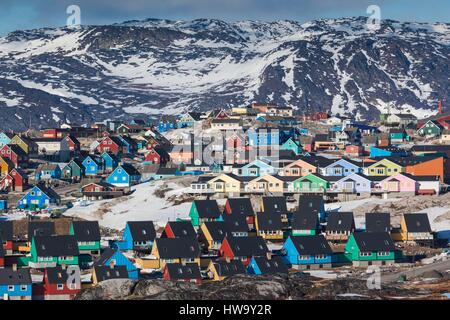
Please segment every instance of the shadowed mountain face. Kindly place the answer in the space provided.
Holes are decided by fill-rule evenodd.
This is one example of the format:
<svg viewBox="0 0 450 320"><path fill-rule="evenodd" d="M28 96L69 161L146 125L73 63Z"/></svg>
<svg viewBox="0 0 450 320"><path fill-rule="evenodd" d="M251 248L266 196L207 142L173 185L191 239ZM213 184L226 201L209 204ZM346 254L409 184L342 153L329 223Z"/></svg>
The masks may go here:
<svg viewBox="0 0 450 320"><path fill-rule="evenodd" d="M128 119L140 114L157 117L162 114L179 114L186 110L202 110L248 104L254 101L293 106L299 114L312 111L327 110L335 114L351 114L363 119L375 118L384 111L410 112L420 117L437 113L437 100L450 101L450 24L403 23L385 20L378 31L367 30L365 17L344 19L322 20L301 24L292 21L260 22L245 21L232 23L215 20L174 21L160 20L132 21L109 26L89 26L78 29L44 29L14 32L0 39L0 101L2 129L20 129L53 126L61 122L80 124L113 118Z"/></svg>

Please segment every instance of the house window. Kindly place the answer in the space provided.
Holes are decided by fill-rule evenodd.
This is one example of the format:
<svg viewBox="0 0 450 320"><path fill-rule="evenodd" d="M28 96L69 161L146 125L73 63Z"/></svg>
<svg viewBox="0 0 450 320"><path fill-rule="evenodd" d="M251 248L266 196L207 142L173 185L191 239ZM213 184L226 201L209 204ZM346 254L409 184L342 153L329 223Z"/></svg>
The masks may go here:
<svg viewBox="0 0 450 320"><path fill-rule="evenodd" d="M64 289L64 285L62 284L57 284L57 290L63 290Z"/></svg>
<svg viewBox="0 0 450 320"><path fill-rule="evenodd" d="M8 291L11 291L9 292L14 291L14 285L9 285L8 287Z"/></svg>

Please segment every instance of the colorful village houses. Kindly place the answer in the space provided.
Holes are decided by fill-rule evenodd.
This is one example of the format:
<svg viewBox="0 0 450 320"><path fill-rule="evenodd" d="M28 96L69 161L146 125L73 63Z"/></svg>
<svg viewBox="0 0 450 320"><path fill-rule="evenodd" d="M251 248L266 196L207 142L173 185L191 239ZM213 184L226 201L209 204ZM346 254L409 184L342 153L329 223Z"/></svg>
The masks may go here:
<svg viewBox="0 0 450 320"><path fill-rule="evenodd" d="M112 246L121 250L130 251L146 251L150 252L153 244L156 237L155 227L152 221L128 221L123 232L121 241L114 242Z"/></svg>
<svg viewBox="0 0 450 320"><path fill-rule="evenodd" d="M401 220L400 226L400 230L395 230L399 232L392 232L392 238L397 241L414 242L428 244L432 243L434 238L432 232L428 216L426 213L405 213Z"/></svg>
<svg viewBox="0 0 450 320"><path fill-rule="evenodd" d="M33 236L31 244L31 257L28 265L33 268L37 268L54 267L58 265L79 265L78 255L79 257L79 251L77 242L74 236L68 235L55 235L51 236Z"/></svg>
<svg viewBox="0 0 450 320"><path fill-rule="evenodd" d="M366 267L372 265L389 265L394 263L395 259L395 246L390 236L387 232L356 232L351 234L345 248L345 255L348 260L352 262L353 266L360 267Z"/></svg>
<svg viewBox="0 0 450 320"><path fill-rule="evenodd" d="M335 212L329 214L327 218L327 224L326 229L325 236L328 241L335 241L339 242L343 241L347 241L349 236L355 231L355 223L353 215L353 212Z"/></svg>
<svg viewBox="0 0 450 320"><path fill-rule="evenodd" d="M224 237L231 236L231 232L228 227L227 223L223 221L208 221L203 223L200 227L199 232L199 240L204 246L208 252L218 252L222 244Z"/></svg>
<svg viewBox="0 0 450 320"><path fill-rule="evenodd" d="M0 157L4 158L8 158L14 165L15 168L26 168L28 164L29 157L28 156L18 145L11 144L9 145L4 145L4 146L0 148Z"/></svg>
<svg viewBox="0 0 450 320"><path fill-rule="evenodd" d="M92 273L92 285L95 286L99 284L100 282L113 279L129 279L129 274L126 267L122 265L116 265L112 262L111 265L98 265L94 266Z"/></svg>
<svg viewBox="0 0 450 320"><path fill-rule="evenodd" d="M132 165L127 163L123 163L118 165L116 169L107 177L106 182L116 187L123 188L129 187L138 183L141 179L141 175L137 169Z"/></svg>
<svg viewBox="0 0 450 320"><path fill-rule="evenodd" d="M14 168L7 174L0 179L0 189L2 190L13 191L17 191L21 192L25 190L28 186L28 178L26 174L20 169Z"/></svg>
<svg viewBox="0 0 450 320"><path fill-rule="evenodd" d="M221 281L231 276L242 274L246 274L246 270L241 260L216 259L215 261L211 260L207 268L207 273L210 279L214 281Z"/></svg>
<svg viewBox="0 0 450 320"><path fill-rule="evenodd" d="M283 225L280 213L268 211L264 212L260 212L256 214L255 221L255 226L257 231L257 235L261 237L266 240L283 240Z"/></svg>
<svg viewBox="0 0 450 320"><path fill-rule="evenodd" d="M32 210L39 209L43 209L51 205L55 205L60 203L60 197L54 190L43 185L36 185L25 194L19 201L17 207L21 209L28 209Z"/></svg>
<svg viewBox="0 0 450 320"><path fill-rule="evenodd" d="M101 154L105 152L111 153L116 155L119 154L123 153L123 145L120 139L114 136L105 136L100 142L96 148L96 151Z"/></svg>
<svg viewBox="0 0 450 320"><path fill-rule="evenodd" d="M193 226L199 228L202 223L210 221L215 221L220 218L221 213L217 204L216 200L194 200L192 203L189 215L190 219Z"/></svg>
<svg viewBox="0 0 450 320"><path fill-rule="evenodd" d="M163 279L169 281L174 281L189 282L199 284L202 282L202 277L200 271L199 265L195 263L188 263L184 264L178 263L169 263L165 265L163 272Z"/></svg>
<svg viewBox="0 0 450 320"><path fill-rule="evenodd" d="M245 217L247 223L249 228L252 229L254 225L254 219L255 215L253 207L250 198L228 198L226 202L224 210L224 214L229 215L241 215Z"/></svg>
<svg viewBox="0 0 450 320"><path fill-rule="evenodd" d="M17 135L17 134L11 139L10 144L12 145L16 145L20 147L27 155L37 155L38 153L38 146L33 140L26 136L22 135Z"/></svg>
<svg viewBox="0 0 450 320"><path fill-rule="evenodd" d="M128 275L124 278L136 279L140 278L139 277L139 269L119 250L111 248L106 248L101 254L93 263L94 268L99 266L112 267L124 267Z"/></svg>
<svg viewBox="0 0 450 320"><path fill-rule="evenodd" d="M264 275L268 274L272 275L277 274L288 274L288 269L287 265L283 261L282 257L278 256L266 257L268 256L262 256L260 257L253 257L247 267L248 274L259 275Z"/></svg>
<svg viewBox="0 0 450 320"><path fill-rule="evenodd" d="M250 235L251 231L251 230L244 215L233 215L223 214L221 218L227 225L230 232L233 237L246 237Z"/></svg>
<svg viewBox="0 0 450 320"><path fill-rule="evenodd" d="M384 232L391 233L390 215L389 213L377 212L373 212L375 213L366 213L365 216L365 231L368 232Z"/></svg>
<svg viewBox="0 0 450 320"><path fill-rule="evenodd" d="M161 235L161 238L197 238L197 234L191 222L187 221L168 221Z"/></svg>
<svg viewBox="0 0 450 320"><path fill-rule="evenodd" d="M289 233L293 236L302 236L315 235L319 233L320 229L319 218L317 213L313 210L300 210L293 213L292 214L290 226L291 228Z"/></svg>
<svg viewBox="0 0 450 320"><path fill-rule="evenodd" d="M100 161L94 156L92 156L88 155L83 161L82 163L84 167L84 171L86 176L95 176L101 173L102 168L101 165Z"/></svg>
<svg viewBox="0 0 450 320"><path fill-rule="evenodd" d="M98 221L72 221L69 230L69 234L74 236L77 242L79 250L80 255L99 256L101 247L100 243L101 239L99 224Z"/></svg>
<svg viewBox="0 0 450 320"><path fill-rule="evenodd" d="M103 152L101 155L102 166L105 173L109 173L113 171L118 165L119 164L119 160L115 154L108 152Z"/></svg>
<svg viewBox="0 0 450 320"><path fill-rule="evenodd" d="M179 263L183 264L190 263L195 263L200 265L200 248L197 239L191 238L157 238L154 243L151 254L159 261L159 268L164 269L165 265L169 263Z"/></svg>
<svg viewBox="0 0 450 320"><path fill-rule="evenodd" d="M296 269L314 269L331 268L333 260L333 252L327 241L323 235L311 235L299 237L290 236L283 245L283 250L286 254L283 258L286 264Z"/></svg>
<svg viewBox="0 0 450 320"><path fill-rule="evenodd" d="M14 167L15 169L15 165L9 158L5 157L0 157L0 174L3 175L7 175Z"/></svg>
<svg viewBox="0 0 450 320"><path fill-rule="evenodd" d="M225 238L219 251L221 257L232 260L232 259L236 259L241 260L244 266L247 266L250 262L252 257L257 256L266 256L269 251L266 243L263 238L257 236L255 237L229 237Z"/></svg>
<svg viewBox="0 0 450 320"><path fill-rule="evenodd" d="M70 160L68 164L64 166L61 172L61 177L64 179L69 179L73 181L74 182L80 181L85 174L85 167L79 159L75 158Z"/></svg>
<svg viewBox="0 0 450 320"><path fill-rule="evenodd" d="M25 268L15 269L17 268L0 268L0 299L15 300L32 300L32 281L29 269Z"/></svg>
<svg viewBox="0 0 450 320"><path fill-rule="evenodd" d="M72 266L70 269L59 266L54 267L49 267L44 269L43 284L33 284L33 299L40 300L72 300L81 290L81 280L77 277L68 277L79 271L79 266ZM76 267L78 271L75 270Z"/></svg>
<svg viewBox="0 0 450 320"><path fill-rule="evenodd" d="M55 163L45 163L39 165L35 172L35 180L37 181L41 180L60 179L61 177L61 169L59 165Z"/></svg>

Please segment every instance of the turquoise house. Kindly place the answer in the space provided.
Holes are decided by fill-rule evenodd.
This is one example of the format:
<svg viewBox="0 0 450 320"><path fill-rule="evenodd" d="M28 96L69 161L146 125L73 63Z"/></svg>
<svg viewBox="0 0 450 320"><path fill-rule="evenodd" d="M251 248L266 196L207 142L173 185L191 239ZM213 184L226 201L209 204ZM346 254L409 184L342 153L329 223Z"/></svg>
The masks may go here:
<svg viewBox="0 0 450 320"><path fill-rule="evenodd" d="M296 155L298 155L302 154L302 147L299 142L293 139L294 138L289 138L286 142L281 145L280 149L283 150L289 150L293 151Z"/></svg>
<svg viewBox="0 0 450 320"><path fill-rule="evenodd" d="M293 267L298 267L304 269L309 269L312 265L316 265L318 268L331 267L333 260L333 252L331 248L323 235L312 235L308 236L294 237L290 236L283 245L283 250L286 254L283 257L285 263Z"/></svg>
<svg viewBox="0 0 450 320"><path fill-rule="evenodd" d="M141 176L138 170L131 165L126 163L117 166L117 168L107 177L106 182L117 187L129 187L140 182Z"/></svg>
<svg viewBox="0 0 450 320"><path fill-rule="evenodd" d="M262 161L257 159L247 164L241 168L239 170L239 175L244 176L253 177L263 176L269 174L271 175L276 174L277 170L276 168Z"/></svg>
<svg viewBox="0 0 450 320"><path fill-rule="evenodd" d="M83 161L82 163L85 169L85 175L89 176L90 175L96 175L101 173L101 164L92 156L87 156Z"/></svg>
<svg viewBox="0 0 450 320"><path fill-rule="evenodd" d="M110 248L106 248L102 253L100 257L94 262L94 266L109 266L113 263L116 266L125 266L127 270L130 279L139 279L139 270L121 251Z"/></svg>

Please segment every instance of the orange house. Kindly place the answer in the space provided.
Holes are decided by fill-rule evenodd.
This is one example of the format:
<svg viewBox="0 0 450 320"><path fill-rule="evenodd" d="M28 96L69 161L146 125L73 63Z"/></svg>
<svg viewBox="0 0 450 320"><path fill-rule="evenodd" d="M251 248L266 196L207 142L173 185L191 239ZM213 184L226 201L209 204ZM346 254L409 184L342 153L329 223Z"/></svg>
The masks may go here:
<svg viewBox="0 0 450 320"><path fill-rule="evenodd" d="M439 176L442 183L444 181L446 170L445 171L446 161L442 156L437 158L432 158L428 160L414 164L408 164L405 166L406 170L406 173L410 174L414 176Z"/></svg>
<svg viewBox="0 0 450 320"><path fill-rule="evenodd" d="M0 175L5 175L9 173L14 167L14 164L9 160L11 159L0 157Z"/></svg>

